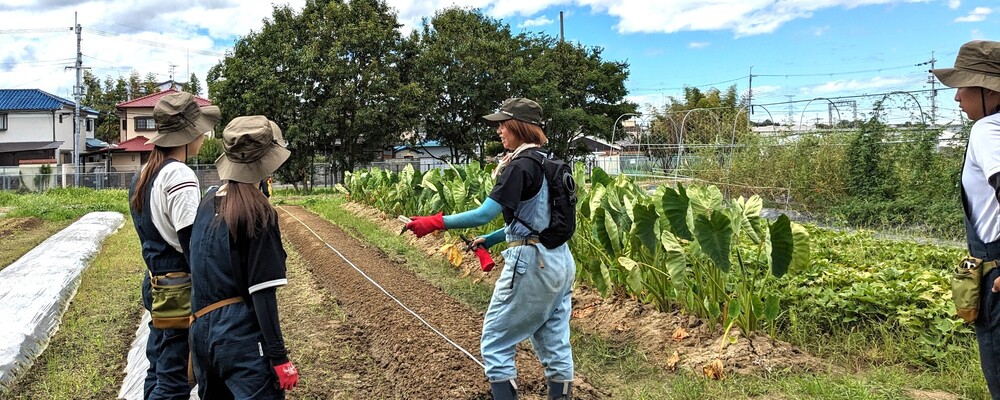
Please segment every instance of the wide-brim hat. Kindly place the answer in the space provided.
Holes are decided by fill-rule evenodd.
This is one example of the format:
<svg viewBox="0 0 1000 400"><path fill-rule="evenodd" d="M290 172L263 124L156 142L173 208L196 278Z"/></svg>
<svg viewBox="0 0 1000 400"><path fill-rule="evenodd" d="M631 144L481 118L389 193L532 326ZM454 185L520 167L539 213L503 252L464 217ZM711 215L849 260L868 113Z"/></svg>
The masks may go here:
<svg viewBox="0 0 1000 400"><path fill-rule="evenodd" d="M525 98L510 98L503 102L498 112L481 117L490 125L495 126L504 121L514 119L540 126L542 123L542 107L535 101Z"/></svg>
<svg viewBox="0 0 1000 400"><path fill-rule="evenodd" d="M162 147L171 147L182 146L192 142L200 136L212 130L221 117L221 110L216 106L199 106L193 94L185 92L177 92L164 95L154 107L153 114L157 127L157 132L149 139L148 143Z"/></svg>
<svg viewBox="0 0 1000 400"><path fill-rule="evenodd" d="M976 40L963 44L959 51L953 68L944 68L930 70L940 82L947 86L956 88L965 87L981 87L995 91L1000 93L1000 42L980 40Z"/></svg>
<svg viewBox="0 0 1000 400"><path fill-rule="evenodd" d="M222 138L224 152L215 162L220 179L248 183L258 183L278 169L290 157L290 152L286 147L280 128L272 121L263 116L243 116L233 119L223 130Z"/></svg>

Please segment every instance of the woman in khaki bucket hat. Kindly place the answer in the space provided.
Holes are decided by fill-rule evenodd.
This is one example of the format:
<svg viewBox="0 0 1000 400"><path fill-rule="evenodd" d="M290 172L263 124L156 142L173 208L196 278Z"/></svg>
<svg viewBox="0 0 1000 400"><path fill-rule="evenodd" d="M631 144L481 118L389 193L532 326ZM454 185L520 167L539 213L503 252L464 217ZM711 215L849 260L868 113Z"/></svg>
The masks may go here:
<svg viewBox="0 0 1000 400"><path fill-rule="evenodd" d="M224 152L215 163L223 186L208 190L199 207L192 232L191 266L193 286L192 303L195 318L191 326L191 345L200 398L206 399L284 399L284 391L297 386L299 376L295 365L289 360L279 325L276 289L286 284L286 254L282 246L276 211L258 187L259 182L275 171L290 155L277 124L262 116L246 116L233 119L222 133Z"/></svg>
<svg viewBox="0 0 1000 400"><path fill-rule="evenodd" d="M946 86L957 88L955 99L968 117L975 122L970 131L961 178L962 196L969 256L963 264L974 267L956 271L956 276L971 276L967 271L975 271L975 276L981 276L979 287L975 287L975 280L955 280L953 298L960 316L970 322L974 321L983 372L993 399L1000 399L1000 269L995 268L1000 255L1000 42L979 40L966 43L960 49L953 68L936 69L931 71ZM973 286L966 288L962 282L972 282Z"/></svg>
<svg viewBox="0 0 1000 400"><path fill-rule="evenodd" d="M142 284L143 305L153 314L147 341L146 355L149 362L144 387L144 399L169 399L188 398L190 391L187 370L189 354L187 328L189 308L185 302L155 302L151 280L162 282L168 278L189 281L190 268L184 256L188 254L191 229L200 198L199 181L193 170L184 164L189 156L197 155L206 135L219 120L220 112L216 106L199 106L194 95L183 91L164 95L154 107L154 116L158 131L148 142L155 145L149 159L133 180L129 195L129 202L132 219L141 242L143 258L148 269ZM159 319L161 308L168 308L173 318Z"/></svg>

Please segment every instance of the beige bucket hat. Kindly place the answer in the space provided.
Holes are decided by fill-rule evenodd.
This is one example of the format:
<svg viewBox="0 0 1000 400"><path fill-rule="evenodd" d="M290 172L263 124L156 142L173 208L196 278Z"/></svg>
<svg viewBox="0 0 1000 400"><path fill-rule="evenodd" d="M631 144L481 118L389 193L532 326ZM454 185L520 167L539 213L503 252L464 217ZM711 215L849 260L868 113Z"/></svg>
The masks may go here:
<svg viewBox="0 0 1000 400"><path fill-rule="evenodd" d="M953 68L934 69L930 71L945 85L951 87L982 87L993 91L1000 92L1000 42L979 40L968 42L961 46Z"/></svg>
<svg viewBox="0 0 1000 400"><path fill-rule="evenodd" d="M153 115L157 125L157 133L151 137L148 143L163 147L171 147L182 146L192 142L200 136L212 130L219 120L222 113L218 106L208 106L200 107L197 103L193 94L185 92L177 92L165 95L158 102L154 108Z"/></svg>
<svg viewBox="0 0 1000 400"><path fill-rule="evenodd" d="M286 147L280 128L272 121L263 116L242 116L234 119L227 125L223 131L222 137L224 152L215 162L220 179L248 183L258 183L271 174L289 158L290 152Z"/></svg>

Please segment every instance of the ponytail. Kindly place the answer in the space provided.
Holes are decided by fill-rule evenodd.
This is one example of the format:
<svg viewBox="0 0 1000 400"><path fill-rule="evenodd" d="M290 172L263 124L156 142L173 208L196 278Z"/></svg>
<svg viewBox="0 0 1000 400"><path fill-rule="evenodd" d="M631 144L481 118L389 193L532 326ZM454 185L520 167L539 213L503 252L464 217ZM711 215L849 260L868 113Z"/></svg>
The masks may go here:
<svg viewBox="0 0 1000 400"><path fill-rule="evenodd" d="M145 195L147 186L152 184L152 179L155 172L159 170L166 161L168 157L167 153L168 149L160 146L155 146L146 165L142 170L136 184L130 202L130 207L140 215L144 209Z"/></svg>

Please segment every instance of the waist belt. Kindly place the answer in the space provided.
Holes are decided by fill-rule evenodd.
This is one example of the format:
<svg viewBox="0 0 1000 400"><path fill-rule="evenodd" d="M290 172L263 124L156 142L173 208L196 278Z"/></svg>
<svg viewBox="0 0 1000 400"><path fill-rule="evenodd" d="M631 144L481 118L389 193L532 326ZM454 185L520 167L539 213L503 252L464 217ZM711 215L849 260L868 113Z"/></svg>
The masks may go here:
<svg viewBox="0 0 1000 400"><path fill-rule="evenodd" d="M530 237L525 239L507 242L509 248L526 245L533 245L541 242L538 237Z"/></svg>
<svg viewBox="0 0 1000 400"><path fill-rule="evenodd" d="M229 298L213 303L206 307L201 309L194 313L191 317L192 324L196 319L201 317L210 312L227 305L238 303L243 301L242 297L237 296Z"/></svg>

